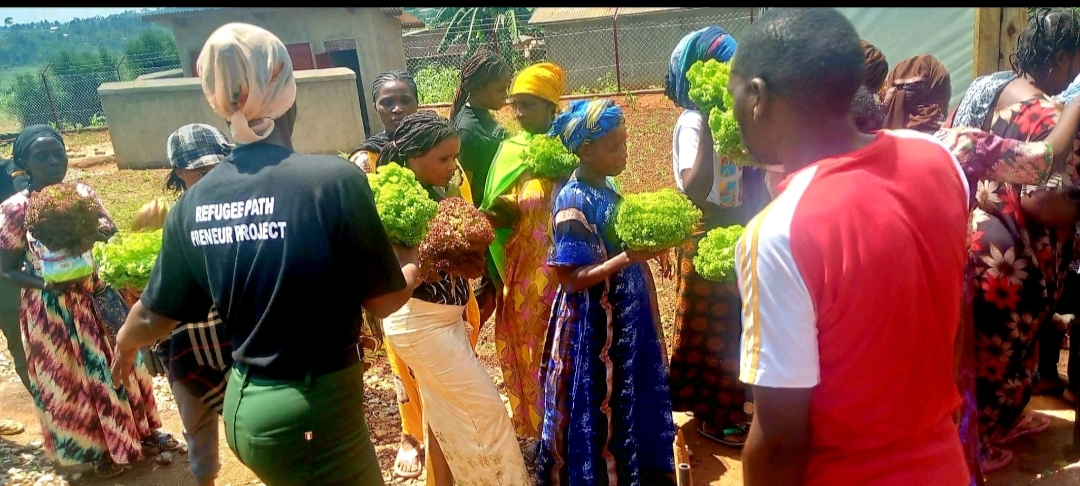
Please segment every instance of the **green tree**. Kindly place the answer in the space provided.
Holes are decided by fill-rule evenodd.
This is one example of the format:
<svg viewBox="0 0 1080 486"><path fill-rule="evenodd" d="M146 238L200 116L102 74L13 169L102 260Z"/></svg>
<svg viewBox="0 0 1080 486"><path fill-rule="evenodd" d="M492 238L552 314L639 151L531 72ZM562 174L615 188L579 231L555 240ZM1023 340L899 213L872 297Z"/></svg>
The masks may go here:
<svg viewBox="0 0 1080 486"><path fill-rule="evenodd" d="M49 88L62 124L75 127L90 125L93 118L103 112L97 90L102 83L118 81L118 57L103 46L96 51L63 51L52 57L50 71Z"/></svg>
<svg viewBox="0 0 1080 486"><path fill-rule="evenodd" d="M163 29L148 29L141 32L137 37L130 39L125 43L124 50L125 59L124 64L130 74L134 77L141 75L180 67L180 60L172 33Z"/></svg>
<svg viewBox="0 0 1080 486"><path fill-rule="evenodd" d="M470 54L482 45L493 47L509 58L510 47L517 41L525 24L519 25L519 20L525 21L535 8L531 7L501 8L497 7L443 7L434 15L435 25L447 29L438 48L439 53L445 51L450 45L464 43L466 48L466 55Z"/></svg>

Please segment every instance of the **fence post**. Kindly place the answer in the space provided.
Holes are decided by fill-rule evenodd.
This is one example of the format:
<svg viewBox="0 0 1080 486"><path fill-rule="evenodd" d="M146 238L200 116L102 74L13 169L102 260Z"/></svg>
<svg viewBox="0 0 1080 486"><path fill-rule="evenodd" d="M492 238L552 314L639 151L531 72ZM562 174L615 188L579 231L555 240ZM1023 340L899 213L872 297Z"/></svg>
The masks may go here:
<svg viewBox="0 0 1080 486"><path fill-rule="evenodd" d="M123 81L120 73L122 65L122 64L126 58L126 55L123 55L118 62L116 66L116 78L117 82Z"/></svg>
<svg viewBox="0 0 1080 486"><path fill-rule="evenodd" d="M54 123L57 130L61 129L58 114L47 78L47 72L51 67L51 61L43 70L40 75L43 83L44 89L51 111Z"/></svg>
<svg viewBox="0 0 1080 486"><path fill-rule="evenodd" d="M497 16L494 24L492 34L494 45L495 54L502 56L498 36L499 23L501 19L501 16Z"/></svg>
<svg viewBox="0 0 1080 486"><path fill-rule="evenodd" d="M621 80L620 49L618 35L618 26L617 21L619 12L619 8L615 7L613 18L613 32L615 69L616 83L616 93L622 93Z"/></svg>

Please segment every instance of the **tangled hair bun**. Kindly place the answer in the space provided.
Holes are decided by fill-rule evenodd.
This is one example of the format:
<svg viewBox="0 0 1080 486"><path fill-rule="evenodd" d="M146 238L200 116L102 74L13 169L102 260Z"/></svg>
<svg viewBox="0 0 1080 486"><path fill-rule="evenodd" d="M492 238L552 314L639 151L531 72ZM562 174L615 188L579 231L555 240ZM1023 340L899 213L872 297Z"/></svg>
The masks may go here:
<svg viewBox="0 0 1080 486"><path fill-rule="evenodd" d="M1038 81L1044 80L1055 57L1060 52L1074 53L1080 50L1080 15L1074 9L1050 8L1043 7L1038 9L1029 19L1027 26L1018 38L1016 52L1010 56L1012 69L1019 75L1030 75Z"/></svg>

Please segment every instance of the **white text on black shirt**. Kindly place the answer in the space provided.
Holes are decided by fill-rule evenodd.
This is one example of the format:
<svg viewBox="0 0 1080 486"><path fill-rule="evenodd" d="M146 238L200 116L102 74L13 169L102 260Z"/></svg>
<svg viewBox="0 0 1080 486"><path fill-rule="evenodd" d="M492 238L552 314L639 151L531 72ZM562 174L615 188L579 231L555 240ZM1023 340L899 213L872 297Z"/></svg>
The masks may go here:
<svg viewBox="0 0 1080 486"><path fill-rule="evenodd" d="M196 246L231 244L248 241L283 239L287 223L283 221L262 221L260 222L239 222L235 224L205 228L194 229L190 231L191 243ZM262 197L240 201L196 206L196 222L220 221L244 218L250 216L264 216L273 214L275 202L273 197Z"/></svg>

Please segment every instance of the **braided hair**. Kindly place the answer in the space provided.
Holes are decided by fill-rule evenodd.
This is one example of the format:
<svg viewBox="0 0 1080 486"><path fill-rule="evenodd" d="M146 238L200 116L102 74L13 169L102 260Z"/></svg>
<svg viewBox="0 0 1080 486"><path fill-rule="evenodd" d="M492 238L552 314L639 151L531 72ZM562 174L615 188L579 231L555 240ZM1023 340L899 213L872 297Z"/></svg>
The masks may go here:
<svg viewBox="0 0 1080 486"><path fill-rule="evenodd" d="M460 72L460 83L455 93L448 119L453 120L469 98L472 91L482 87L501 77L513 77L513 70L502 57L488 50L479 50L467 59Z"/></svg>
<svg viewBox="0 0 1080 486"><path fill-rule="evenodd" d="M421 110L402 119L397 130L390 137L390 142L380 151L376 166L382 166L392 162L405 166L409 158L422 156L444 140L458 136L457 130L449 120L430 110Z"/></svg>
<svg viewBox="0 0 1080 486"><path fill-rule="evenodd" d="M409 87L414 97L418 100L418 89L414 77L408 71L402 70L391 70L377 75L374 79L372 83L371 99L374 104L377 101L379 89L384 85L393 81L398 81L403 83Z"/></svg>
<svg viewBox="0 0 1080 486"><path fill-rule="evenodd" d="M1080 50L1080 17L1074 9L1050 8L1042 7L1030 18L1027 26L1018 38L1016 52L1010 56L1013 71L1022 76L1029 75L1040 84L1045 80L1049 66L1053 63L1058 52L1074 53Z"/></svg>

